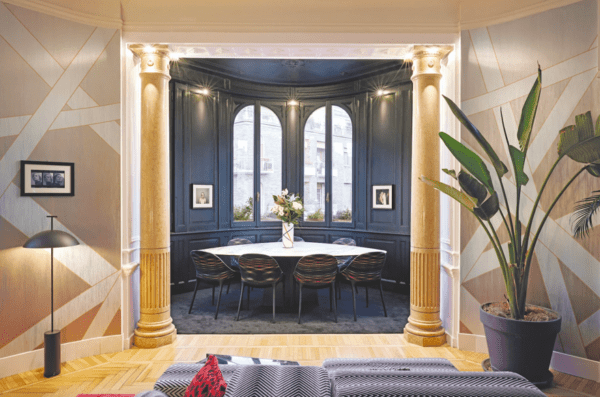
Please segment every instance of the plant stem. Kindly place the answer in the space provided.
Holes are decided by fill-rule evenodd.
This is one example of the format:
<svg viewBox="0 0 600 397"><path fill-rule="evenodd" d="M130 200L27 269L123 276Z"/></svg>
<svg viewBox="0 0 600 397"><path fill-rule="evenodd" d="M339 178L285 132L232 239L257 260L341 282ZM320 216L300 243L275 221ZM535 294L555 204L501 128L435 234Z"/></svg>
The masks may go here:
<svg viewBox="0 0 600 397"><path fill-rule="evenodd" d="M528 278L529 271L532 258L534 253L534 249L542 229L546 221L554 207L562 195L576 178L585 170L587 169L587 165L578 171L568 182L559 193L552 203L548 209L539 226L535 235L532 240L531 245L529 252L526 256L522 285L526 285ZM525 302L525 297L523 296L520 300L519 304L523 306L524 310ZM541 191L538 196L539 197L541 195ZM532 213L531 219L533 219L533 215Z"/></svg>

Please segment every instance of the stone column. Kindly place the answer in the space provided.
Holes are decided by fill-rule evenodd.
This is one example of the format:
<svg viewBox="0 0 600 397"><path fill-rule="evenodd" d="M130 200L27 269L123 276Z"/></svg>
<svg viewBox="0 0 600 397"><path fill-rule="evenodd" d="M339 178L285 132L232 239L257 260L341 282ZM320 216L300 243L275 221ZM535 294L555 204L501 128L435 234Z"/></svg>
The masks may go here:
<svg viewBox="0 0 600 397"><path fill-rule="evenodd" d="M413 119L412 152L411 211L410 293L411 312L404 333L407 341L422 346L440 346L446 342L445 332L440 319L440 204L438 191L420 181L422 175L438 180L440 175L439 145L440 117L440 90L439 85L441 77L440 60L449 53L452 47L426 46L415 46L413 50Z"/></svg>
<svg viewBox="0 0 600 397"><path fill-rule="evenodd" d="M170 193L169 170L169 94L168 83L170 79L169 70L169 51L167 45L133 45L129 48L141 58L141 167L140 180L141 184L140 207L140 319L134 332L134 345L143 348L153 348L169 344L175 340L176 332L170 313Z"/></svg>

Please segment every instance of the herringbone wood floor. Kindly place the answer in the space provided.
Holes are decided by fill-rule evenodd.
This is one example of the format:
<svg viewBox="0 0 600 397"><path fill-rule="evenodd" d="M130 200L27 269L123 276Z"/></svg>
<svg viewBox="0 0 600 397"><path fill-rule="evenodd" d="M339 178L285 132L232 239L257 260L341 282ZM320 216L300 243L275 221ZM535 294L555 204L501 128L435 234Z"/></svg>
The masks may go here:
<svg viewBox="0 0 600 397"><path fill-rule="evenodd" d="M407 344L402 334L357 335L179 335L173 345L152 349L133 348L122 352L88 357L63 363L61 375L49 379L43 378L43 368L0 379L0 394L4 397L28 396L47 397L51 396L72 397L84 393L109 393L134 394L144 390L152 389L154 383L167 367L176 362L195 362L205 357L206 353L215 353L299 361L303 365L321 365L323 359L337 357L435 357L448 358L460 371L481 371L481 363L487 356L483 354L457 350L446 345L438 348L424 348ZM545 391L548 396L600 396L600 384L595 382L555 372L556 387Z"/></svg>

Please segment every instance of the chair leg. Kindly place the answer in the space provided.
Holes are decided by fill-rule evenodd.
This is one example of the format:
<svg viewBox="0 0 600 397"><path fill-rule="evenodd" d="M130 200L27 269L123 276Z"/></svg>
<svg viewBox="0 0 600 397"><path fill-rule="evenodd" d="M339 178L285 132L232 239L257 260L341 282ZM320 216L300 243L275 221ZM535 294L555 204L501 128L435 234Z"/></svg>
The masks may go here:
<svg viewBox="0 0 600 397"><path fill-rule="evenodd" d="M200 280L196 279L196 284L195 289L194 291L192 300L190 306L188 314L190 314L191 313L194 302L196 295L198 287L199 281Z"/></svg>
<svg viewBox="0 0 600 397"><path fill-rule="evenodd" d="M248 285L247 294L247 310L249 310L250 296L250 291L251 287L249 286Z"/></svg>
<svg viewBox="0 0 600 397"><path fill-rule="evenodd" d="M359 292L358 287L359 286L355 285L354 288L356 292L357 295Z"/></svg>
<svg viewBox="0 0 600 397"><path fill-rule="evenodd" d="M357 289L354 283L351 283L351 287L353 296L353 303L354 317L354 321L357 321L356 308L356 296L355 292L357 292Z"/></svg>
<svg viewBox="0 0 600 397"><path fill-rule="evenodd" d="M214 305L215 289L215 287L213 284L212 291L212 298L211 305L215 306Z"/></svg>
<svg viewBox="0 0 600 397"><path fill-rule="evenodd" d="M226 294L228 294L230 289L231 281L231 279L228 281Z"/></svg>
<svg viewBox="0 0 600 397"><path fill-rule="evenodd" d="M286 295L285 290L286 290L285 286L286 282L285 281L285 277L282 281L283 298L283 305L285 308L286 302Z"/></svg>
<svg viewBox="0 0 600 397"><path fill-rule="evenodd" d="M387 313L383 296L382 285L380 280L380 293L385 317L387 317Z"/></svg>
<svg viewBox="0 0 600 397"><path fill-rule="evenodd" d="M298 320L298 324L301 324L301 316L302 298L302 287L303 287L302 283L299 283L299 305Z"/></svg>
<svg viewBox="0 0 600 397"><path fill-rule="evenodd" d="M219 293L217 302L217 306L215 316L215 320L217 320L220 304L220 303L222 292L224 281L225 280L221 280L220 282Z"/></svg>
<svg viewBox="0 0 600 397"><path fill-rule="evenodd" d="M333 300L334 306L334 314L336 324L338 322L337 317L337 300L335 299ZM336 295L336 287L335 283L333 283L334 293L334 298Z"/></svg>
<svg viewBox="0 0 600 397"><path fill-rule="evenodd" d="M272 287L272 296L273 294L272 300L273 318L273 322L275 322L275 310L276 292L276 287L277 283L274 283Z"/></svg>
<svg viewBox="0 0 600 397"><path fill-rule="evenodd" d="M340 283L339 279L337 280L336 281L337 288L338 294L338 299L341 299L341 290Z"/></svg>
<svg viewBox="0 0 600 397"><path fill-rule="evenodd" d="M368 309L369 305L369 302L368 287L365 287L366 295L366 306Z"/></svg>
<svg viewBox="0 0 600 397"><path fill-rule="evenodd" d="M330 312L334 311L333 310L333 283L332 283L329 288L329 292L330 308Z"/></svg>
<svg viewBox="0 0 600 397"><path fill-rule="evenodd" d="M241 283L240 299L239 302L237 315L236 320L237 321L239 320L240 308L241 310L243 296L244 290L244 286L245 288L243 281Z"/></svg>

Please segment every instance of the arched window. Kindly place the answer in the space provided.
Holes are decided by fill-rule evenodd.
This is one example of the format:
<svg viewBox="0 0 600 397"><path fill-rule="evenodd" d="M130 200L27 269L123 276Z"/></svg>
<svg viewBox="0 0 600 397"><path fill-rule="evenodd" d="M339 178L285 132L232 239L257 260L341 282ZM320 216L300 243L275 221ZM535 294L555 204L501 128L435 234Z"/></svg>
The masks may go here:
<svg viewBox="0 0 600 397"><path fill-rule="evenodd" d="M303 194L306 210L304 214L304 222L316 222L328 224L335 222L352 223L353 199L353 128L351 119L346 110L339 106L333 105L328 113L328 107L324 106L317 109L308 118L304 127L304 177Z"/></svg>
<svg viewBox="0 0 600 397"><path fill-rule="evenodd" d="M270 211L273 204L272 195L281 193L282 187L282 128L280 120L272 110L264 106L256 107L250 104L239 111L235 118L233 126L233 202L234 222L255 222L259 220L262 222L279 221ZM256 119L261 120L257 127L255 122Z"/></svg>

